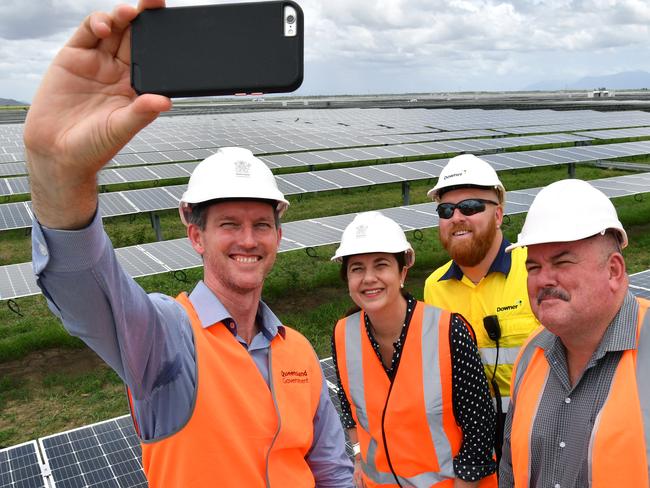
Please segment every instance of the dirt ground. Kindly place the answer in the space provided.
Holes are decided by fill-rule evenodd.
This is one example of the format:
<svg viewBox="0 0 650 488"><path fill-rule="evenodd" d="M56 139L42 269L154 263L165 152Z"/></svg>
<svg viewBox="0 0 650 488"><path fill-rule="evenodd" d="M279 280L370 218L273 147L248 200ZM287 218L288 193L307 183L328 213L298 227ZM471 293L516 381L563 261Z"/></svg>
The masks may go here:
<svg viewBox="0 0 650 488"><path fill-rule="evenodd" d="M92 350L84 349L53 349L34 352L25 358L0 364L0 440L0 448L6 447L128 413L124 386L103 361Z"/></svg>
<svg viewBox="0 0 650 488"><path fill-rule="evenodd" d="M105 367L105 363L90 349L84 348L82 349L52 349L34 352L22 359L4 363L0 363L0 377L8 377L21 378L33 380L39 380L49 374L55 372L63 374L73 374L82 371L87 371L92 369Z"/></svg>

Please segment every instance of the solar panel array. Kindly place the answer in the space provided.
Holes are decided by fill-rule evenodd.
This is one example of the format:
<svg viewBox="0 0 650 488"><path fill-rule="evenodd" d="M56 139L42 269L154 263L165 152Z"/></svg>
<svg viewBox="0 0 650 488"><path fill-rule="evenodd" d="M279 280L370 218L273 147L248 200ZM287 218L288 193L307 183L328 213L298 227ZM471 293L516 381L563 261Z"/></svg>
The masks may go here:
<svg viewBox="0 0 650 488"><path fill-rule="evenodd" d="M396 135L451 131L491 130L512 134L563 132L579 130L650 126L650 118L647 113L639 111L611 112L598 112L590 110L561 111L545 110L516 110L392 109L358 109L318 110L294 110L221 115L199 115L160 118L140 133L121 151L119 155L151 152L180 151L211 148L229 145L240 145L248 147L259 153L299 151L387 143L377 136L385 137L389 140ZM24 160L24 148L22 142L22 124L0 126L0 162L16 162Z"/></svg>
<svg viewBox="0 0 650 488"><path fill-rule="evenodd" d="M0 451L0 488L136 488L146 488L148 484L142 468L140 442L129 415L128 415L48 436ZM332 402L340 414L340 407L338 399L336 375L331 357L320 360ZM346 450L349 456L353 457L352 446L346 434Z"/></svg>
<svg viewBox="0 0 650 488"><path fill-rule="evenodd" d="M383 160L387 159L423 157L431 155L464 152L478 153L525 146L582 142L592 140L588 137L569 134L551 134L545 135L488 139L465 139L457 141L399 144L387 146L373 146L334 150L323 150L265 156L262 158L270 168L286 168L351 162ZM123 181L112 181L115 183L185 176L190 174L175 174L171 176L161 176L156 174L156 165L176 161L189 161L203 159L215 152L213 148L191 151L159 152L151 152L136 154L128 154L114 158L109 166L140 166L130 171L136 175L122 176ZM24 163L0 164L0 176L10 176L27 174L25 162ZM117 175L129 175L129 172L122 170ZM100 178L100 184L106 184L106 179ZM147 173L150 169L154 173Z"/></svg>
<svg viewBox="0 0 650 488"><path fill-rule="evenodd" d="M184 238L115 249L117 258L131 276L137 277L202 266L202 262L189 243L188 239ZM348 214L291 222L283 224L283 234L280 246L280 252L338 243L343 230L356 214ZM36 285L32 270L31 263L20 263L0 267L0 301L41 293ZM435 210L436 204L434 202L384 209L383 213L395 220L406 230L424 229L436 227L438 220ZM590 181L594 186L600 189L611 198L628 195L650 192L650 173L644 173ZM526 212L540 188L507 192L505 211L507 215Z"/></svg>
<svg viewBox="0 0 650 488"><path fill-rule="evenodd" d="M286 195L292 195L365 186L437 178L448 159L418 161L296 173L276 176L279 188ZM584 147L562 148L533 151L512 152L482 156L498 171L550 165L579 163L589 161L602 161L628 156L650 154L650 141ZM187 185L172 186L119 192L102 193L98 196L103 217L112 217L122 215L171 209L177 207L179 200ZM31 226L32 213L29 201L18 203L0 204L0 231ZM151 168L129 168L148 174L153 174L153 179L161 179L160 173ZM193 167L180 170L188 177L196 163L189 163ZM181 169L181 164L171 165Z"/></svg>

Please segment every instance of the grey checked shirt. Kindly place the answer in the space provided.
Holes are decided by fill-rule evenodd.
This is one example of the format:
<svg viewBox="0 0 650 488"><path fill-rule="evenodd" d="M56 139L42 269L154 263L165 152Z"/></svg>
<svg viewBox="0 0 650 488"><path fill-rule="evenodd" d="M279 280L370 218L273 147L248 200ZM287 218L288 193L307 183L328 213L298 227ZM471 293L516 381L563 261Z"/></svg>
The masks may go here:
<svg viewBox="0 0 650 488"><path fill-rule="evenodd" d="M636 349L636 336L638 303L629 291L621 308L607 330L600 344L590 360L582 376L574 387L570 384L565 351L560 339L545 329L533 339L533 344L542 348L550 367L550 373L542 395L533 426L530 461L531 476L530 487L568 488L589 486L588 477L588 446L595 419L606 400L615 371L624 350ZM503 456L501 461L499 487L504 488L514 487L510 441L512 417L517 405L511 404L505 427Z"/></svg>

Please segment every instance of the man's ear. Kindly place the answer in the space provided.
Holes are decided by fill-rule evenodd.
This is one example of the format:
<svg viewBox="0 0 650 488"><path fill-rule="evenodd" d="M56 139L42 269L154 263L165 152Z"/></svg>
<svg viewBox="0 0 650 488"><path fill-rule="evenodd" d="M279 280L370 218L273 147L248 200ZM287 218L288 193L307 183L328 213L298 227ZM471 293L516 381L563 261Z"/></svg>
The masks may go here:
<svg viewBox="0 0 650 488"><path fill-rule="evenodd" d="M187 227L187 234L193 248L198 254L203 255L205 249L202 240L203 233L199 226L195 224L189 224Z"/></svg>
<svg viewBox="0 0 650 488"><path fill-rule="evenodd" d="M607 263L610 285L614 291L618 290L622 286L627 286L627 278L625 262L623 256L618 252L614 252L609 257Z"/></svg>
<svg viewBox="0 0 650 488"><path fill-rule="evenodd" d="M496 228L500 228L503 222L503 220L504 210L502 205L498 205L496 208L495 219L496 217Z"/></svg>

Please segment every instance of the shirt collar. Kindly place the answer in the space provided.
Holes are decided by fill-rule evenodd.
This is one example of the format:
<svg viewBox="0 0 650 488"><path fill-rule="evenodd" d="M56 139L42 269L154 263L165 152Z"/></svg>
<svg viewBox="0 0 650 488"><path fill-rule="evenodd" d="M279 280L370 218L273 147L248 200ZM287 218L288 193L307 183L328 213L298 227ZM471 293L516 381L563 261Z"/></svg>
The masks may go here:
<svg viewBox="0 0 650 488"><path fill-rule="evenodd" d="M191 302L200 321L202 328L207 328L221 322L234 324L236 326L228 329L237 337L237 328L235 323L229 312L218 298L208 287L203 281L199 281L189 296ZM272 340L279 332L283 338L285 334L284 327L279 319L264 302L260 300L256 317L262 333L268 340Z"/></svg>
<svg viewBox="0 0 650 488"><path fill-rule="evenodd" d="M510 242L503 236L499 250L488 271L487 274L495 272L501 272L507 277L511 268L512 259L511 254L505 251L506 247L510 245ZM438 280L442 281L451 279L462 280L463 276L462 270L456 262L452 260L450 267Z"/></svg>
<svg viewBox="0 0 650 488"><path fill-rule="evenodd" d="M603 354L610 351L619 351L632 350L637 348L637 332L638 302L632 294L628 291L623 303L615 317L607 329L597 351Z"/></svg>

